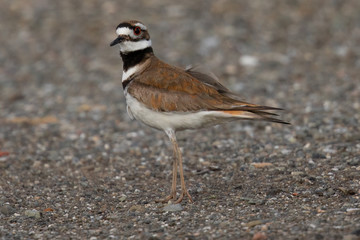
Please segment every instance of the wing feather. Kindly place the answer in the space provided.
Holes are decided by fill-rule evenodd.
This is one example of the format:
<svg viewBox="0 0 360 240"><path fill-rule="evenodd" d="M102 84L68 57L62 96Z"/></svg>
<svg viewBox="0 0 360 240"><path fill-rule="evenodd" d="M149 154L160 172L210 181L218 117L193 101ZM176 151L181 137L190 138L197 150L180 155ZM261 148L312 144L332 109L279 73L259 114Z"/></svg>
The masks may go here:
<svg viewBox="0 0 360 240"><path fill-rule="evenodd" d="M209 75L189 69L185 70L173 67L157 59L153 59L148 68L144 70L141 74L134 77L127 87L127 92L151 109L162 112L186 112L209 111L249 111L265 119L270 119L275 122L275 119L270 117L272 115L277 116L273 113L265 112L267 110L281 110L280 108L268 107L249 103L239 100L240 97L232 93L215 79Z"/></svg>

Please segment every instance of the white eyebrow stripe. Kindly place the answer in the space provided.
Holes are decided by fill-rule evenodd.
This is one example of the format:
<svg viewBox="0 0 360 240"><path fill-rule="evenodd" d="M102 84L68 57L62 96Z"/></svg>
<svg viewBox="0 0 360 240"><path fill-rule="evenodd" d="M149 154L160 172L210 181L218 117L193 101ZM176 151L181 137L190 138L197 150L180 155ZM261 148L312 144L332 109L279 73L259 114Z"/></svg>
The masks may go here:
<svg viewBox="0 0 360 240"><path fill-rule="evenodd" d="M136 23L135 26L137 26L141 28L143 30L147 30L147 27L141 23Z"/></svg>
<svg viewBox="0 0 360 240"><path fill-rule="evenodd" d="M124 27L120 27L122 28L117 28L116 30L116 34L119 35L129 35L133 32L132 31L130 28Z"/></svg>

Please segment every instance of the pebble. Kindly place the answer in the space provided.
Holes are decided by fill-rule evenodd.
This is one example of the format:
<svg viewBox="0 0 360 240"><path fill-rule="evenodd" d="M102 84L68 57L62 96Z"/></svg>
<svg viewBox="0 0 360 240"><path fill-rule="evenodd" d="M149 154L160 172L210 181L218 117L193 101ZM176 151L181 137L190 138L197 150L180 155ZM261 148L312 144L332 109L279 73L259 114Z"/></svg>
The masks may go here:
<svg viewBox="0 0 360 240"><path fill-rule="evenodd" d="M181 211L183 210L183 206L182 208L181 204L169 204L163 207L163 211L168 212L176 212Z"/></svg>
<svg viewBox="0 0 360 240"><path fill-rule="evenodd" d="M360 208L349 208L345 210L348 212L360 212Z"/></svg>
<svg viewBox="0 0 360 240"><path fill-rule="evenodd" d="M347 163L349 166L356 166L360 165L360 157L355 157L355 158L348 160Z"/></svg>
<svg viewBox="0 0 360 240"><path fill-rule="evenodd" d="M324 194L325 190L323 188L319 188L315 190L314 193L319 196L324 196Z"/></svg>
<svg viewBox="0 0 360 240"><path fill-rule="evenodd" d="M263 223L263 220L253 220L255 221L251 221L245 224L246 227L251 228L255 226L259 225Z"/></svg>
<svg viewBox="0 0 360 240"><path fill-rule="evenodd" d="M352 195L356 194L356 191L355 190L351 188L339 187L338 189L346 195Z"/></svg>
<svg viewBox="0 0 360 240"><path fill-rule="evenodd" d="M145 207L141 205L134 205L130 207L129 211L132 212L143 212L145 211Z"/></svg>
<svg viewBox="0 0 360 240"><path fill-rule="evenodd" d="M328 190L327 188L326 195L329 196L334 195L335 194L335 190L333 188L329 188Z"/></svg>
<svg viewBox="0 0 360 240"><path fill-rule="evenodd" d="M301 176L302 177L306 175L304 172L300 171L295 171L290 173L292 174L290 175L295 176Z"/></svg>
<svg viewBox="0 0 360 240"><path fill-rule="evenodd" d="M257 234L256 232L253 236L252 240L266 240L267 239L267 235L266 237L265 233L259 232Z"/></svg>
<svg viewBox="0 0 360 240"><path fill-rule="evenodd" d="M264 200L251 198L243 197L241 197L240 200L246 201L248 204L253 205L260 205L265 203Z"/></svg>
<svg viewBox="0 0 360 240"><path fill-rule="evenodd" d="M4 216L9 216L13 214L13 212L14 214L16 210L12 207L9 205L4 205L0 207L0 213L6 215Z"/></svg>
<svg viewBox="0 0 360 240"><path fill-rule="evenodd" d="M41 212L38 211L34 209L32 210L27 210L24 212L25 216L33 218L38 219L41 217Z"/></svg>
<svg viewBox="0 0 360 240"><path fill-rule="evenodd" d="M120 202L124 202L127 198L127 196L126 195L122 195L119 199Z"/></svg>
<svg viewBox="0 0 360 240"><path fill-rule="evenodd" d="M259 61L259 59L257 57L249 55L244 55L239 58L239 64L244 67L256 67L258 65Z"/></svg>

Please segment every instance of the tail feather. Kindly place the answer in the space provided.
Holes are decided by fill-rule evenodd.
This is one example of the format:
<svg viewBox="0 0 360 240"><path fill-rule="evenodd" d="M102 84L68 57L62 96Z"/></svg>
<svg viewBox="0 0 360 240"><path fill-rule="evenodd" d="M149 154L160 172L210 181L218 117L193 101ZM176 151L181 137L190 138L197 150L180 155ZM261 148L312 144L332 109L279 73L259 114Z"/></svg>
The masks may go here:
<svg viewBox="0 0 360 240"><path fill-rule="evenodd" d="M227 114L231 114L232 116L241 118L246 119L262 120L265 121L274 122L284 124L290 124L290 123L277 118L271 116L279 116L279 115L274 113L263 111L266 110L282 110L278 108L264 107L260 106L262 107L257 108L253 108L248 110L223 110L222 112Z"/></svg>

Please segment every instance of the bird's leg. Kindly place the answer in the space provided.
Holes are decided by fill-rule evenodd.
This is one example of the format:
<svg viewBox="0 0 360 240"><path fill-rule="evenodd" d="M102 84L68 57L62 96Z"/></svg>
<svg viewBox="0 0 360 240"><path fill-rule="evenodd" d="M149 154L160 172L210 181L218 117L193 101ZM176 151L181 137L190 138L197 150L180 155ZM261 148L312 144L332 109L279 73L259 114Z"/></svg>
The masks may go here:
<svg viewBox="0 0 360 240"><path fill-rule="evenodd" d="M176 198L176 191L177 173L177 158L175 154L174 153L173 160L173 171L172 184L171 191L170 195L169 195L163 199L158 200L155 202L167 202L172 199L175 200Z"/></svg>
<svg viewBox="0 0 360 240"><path fill-rule="evenodd" d="M177 175L177 160L176 156L173 156L173 175L172 182L171 195L170 193L171 199L176 199L176 191Z"/></svg>
<svg viewBox="0 0 360 240"><path fill-rule="evenodd" d="M173 177L171 187L171 191L170 195L169 195L163 199L158 200L155 202L167 202L172 199L175 200L176 198L176 189L177 171L177 157L174 148L173 165ZM168 134L168 135L170 139L170 136L168 132L165 132Z"/></svg>
<svg viewBox="0 0 360 240"><path fill-rule="evenodd" d="M181 193L179 199L174 203L180 203L183 199L185 195L188 196L190 202L194 202L193 201L191 197L186 188L183 171L182 160L182 155L177 143L175 133L173 130L168 130L170 131L166 131L172 143L175 157L177 164L178 162L180 173L181 189Z"/></svg>
<svg viewBox="0 0 360 240"><path fill-rule="evenodd" d="M187 189L186 188L183 171L182 160L182 156L179 148L178 147L176 140L175 139L175 143L174 143L177 149L178 158L177 156L180 172L181 189L181 193L179 199L175 202L177 203L181 202L184 196L187 195L189 199L190 202L193 202L192 198Z"/></svg>

